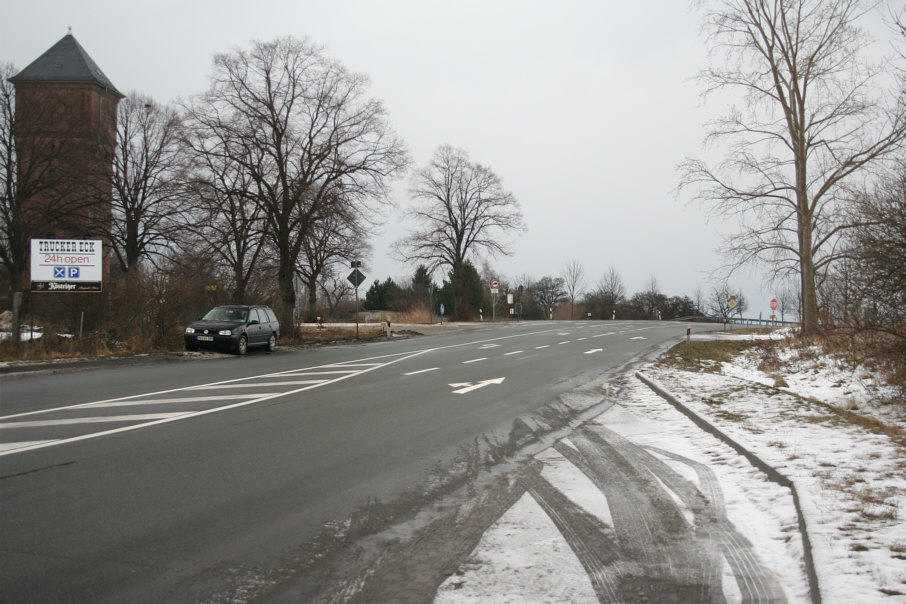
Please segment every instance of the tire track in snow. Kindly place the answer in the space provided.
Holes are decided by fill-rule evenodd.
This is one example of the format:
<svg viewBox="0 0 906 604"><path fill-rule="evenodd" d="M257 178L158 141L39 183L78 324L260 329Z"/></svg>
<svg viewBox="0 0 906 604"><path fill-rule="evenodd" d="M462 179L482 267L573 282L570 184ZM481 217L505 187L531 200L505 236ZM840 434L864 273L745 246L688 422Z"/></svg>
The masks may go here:
<svg viewBox="0 0 906 604"><path fill-rule="evenodd" d="M763 566L752 551L752 545L729 521L726 515L723 496L714 472L706 465L662 449L646 446L647 450L687 465L696 472L701 486L701 494L710 502L710 514L699 522L720 544L727 562L732 570L744 602L763 603L777 603L786 601L783 590L770 571ZM654 458L659 469L653 471L665 473L662 479L670 485L675 484L676 478L694 488L669 466ZM678 486L677 493L682 497L689 497L688 489Z"/></svg>
<svg viewBox="0 0 906 604"><path fill-rule="evenodd" d="M708 543L702 543L688 525L676 503L645 465L640 465L634 450L639 448L622 438L607 430L600 432L585 426L569 437L577 449L558 443L554 448L585 473L607 498L614 521L614 530L622 559L637 562L637 569L614 569L617 573L619 601L700 602L725 602L720 581L720 560Z"/></svg>
<svg viewBox="0 0 906 604"><path fill-rule="evenodd" d="M595 516L586 511L573 502L541 476L539 472L529 472L523 480L527 490L552 520L567 542L587 572L597 596L601 602L619 602L616 582L608 568L619 562L618 546L614 538L612 529Z"/></svg>

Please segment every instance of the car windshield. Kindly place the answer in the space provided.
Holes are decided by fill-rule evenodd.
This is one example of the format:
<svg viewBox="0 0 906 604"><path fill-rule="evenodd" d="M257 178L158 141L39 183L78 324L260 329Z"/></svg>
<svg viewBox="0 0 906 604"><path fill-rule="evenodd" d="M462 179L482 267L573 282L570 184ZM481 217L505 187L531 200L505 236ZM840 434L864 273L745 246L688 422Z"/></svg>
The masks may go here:
<svg viewBox="0 0 906 604"><path fill-rule="evenodd" d="M222 321L238 323L245 323L248 315L248 309L241 308L215 307L206 314L204 315L203 320L214 321Z"/></svg>

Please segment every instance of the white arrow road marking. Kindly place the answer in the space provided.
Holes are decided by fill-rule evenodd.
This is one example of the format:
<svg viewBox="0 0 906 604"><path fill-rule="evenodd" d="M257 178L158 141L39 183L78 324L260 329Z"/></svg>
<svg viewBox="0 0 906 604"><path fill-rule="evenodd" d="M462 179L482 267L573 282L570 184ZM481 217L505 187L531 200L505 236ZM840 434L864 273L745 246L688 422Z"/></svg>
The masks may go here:
<svg viewBox="0 0 906 604"><path fill-rule="evenodd" d="M646 340L647 338L640 336L635 336L637 337L632 337L631 340Z"/></svg>
<svg viewBox="0 0 906 604"><path fill-rule="evenodd" d="M500 384L506 379L503 377L499 378L482 381L475 383L468 382L464 383L455 383L449 384L449 386L458 389L453 391L453 393L460 394L464 394L491 384Z"/></svg>
<svg viewBox="0 0 906 604"><path fill-rule="evenodd" d="M584 354L592 354L603 351L603 349L599 348L595 348L597 349L592 349L585 352Z"/></svg>
<svg viewBox="0 0 906 604"><path fill-rule="evenodd" d="M501 345L499 344L489 343L491 344L486 344L484 345L479 347L479 349L487 349L491 348L498 347Z"/></svg>

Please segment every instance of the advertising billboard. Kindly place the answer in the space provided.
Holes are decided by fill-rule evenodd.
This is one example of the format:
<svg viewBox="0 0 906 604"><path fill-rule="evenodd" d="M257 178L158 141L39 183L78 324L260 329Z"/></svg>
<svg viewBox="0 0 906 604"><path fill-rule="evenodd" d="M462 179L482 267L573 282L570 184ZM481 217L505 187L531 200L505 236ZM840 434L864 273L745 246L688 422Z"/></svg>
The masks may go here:
<svg viewBox="0 0 906 604"><path fill-rule="evenodd" d="M31 239L31 290L38 292L100 292L102 288L102 240L46 239Z"/></svg>

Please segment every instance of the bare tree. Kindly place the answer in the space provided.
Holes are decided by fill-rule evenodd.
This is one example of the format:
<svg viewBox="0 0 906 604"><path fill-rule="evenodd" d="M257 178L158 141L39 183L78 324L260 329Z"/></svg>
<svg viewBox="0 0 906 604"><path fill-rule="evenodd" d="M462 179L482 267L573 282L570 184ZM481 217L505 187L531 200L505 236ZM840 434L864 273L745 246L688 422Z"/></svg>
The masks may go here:
<svg viewBox="0 0 906 604"><path fill-rule="evenodd" d="M180 170L179 119L176 110L156 103L148 96L133 93L118 104L117 139L113 162L113 217L111 231L112 249L123 270L128 273L136 269L141 260L166 252L184 224L179 218L182 210L181 203L184 198L178 180Z"/></svg>
<svg viewBox="0 0 906 604"><path fill-rule="evenodd" d="M18 70L11 64L0 62L0 262L5 270L11 294L10 301L14 313L18 312L16 301L21 296L28 267L31 238L73 235L106 236L108 224L98 224L98 213L103 214L107 205L97 203L98 184L109 183L103 176L90 173L89 167L97 154L107 152L104 137L85 137L81 121L72 117L84 114L84 108L64 94L45 92L33 95L28 103L17 102L13 81ZM19 344L18 326L13 331L14 343Z"/></svg>
<svg viewBox="0 0 906 604"><path fill-rule="evenodd" d="M544 276L533 284L532 289L532 293L537 304L542 307L542 311L546 318L552 318L553 313L556 309L567 297L567 293L565 288L563 279L559 277Z"/></svg>
<svg viewBox="0 0 906 604"><path fill-rule="evenodd" d="M580 295L584 285L584 269L580 261L574 259L570 261L564 266L562 276L564 284L570 304L570 320L574 319L574 309L576 298Z"/></svg>
<svg viewBox="0 0 906 604"><path fill-rule="evenodd" d="M624 300L626 293L626 289L622 279L615 267L611 266L608 271L599 281L597 285L597 293L600 297L605 311L604 316L615 317L615 312L618 305Z"/></svg>
<svg viewBox="0 0 906 604"><path fill-rule="evenodd" d="M268 236L275 251L280 298L281 328L288 334L295 333L294 312L296 297L293 281L307 233L317 219L332 212L331 204L341 201L348 211L369 212L371 202L387 200L386 181L407 167L407 155L401 140L390 129L385 109L379 101L366 96L367 79L328 59L318 46L292 38L283 38L270 42L256 42L251 48L215 56L211 89L190 108L190 119L228 143L221 149L247 175L252 185L250 193L264 212Z"/></svg>
<svg viewBox="0 0 906 604"><path fill-rule="evenodd" d="M511 192L505 190L500 179L489 167L471 162L465 150L443 145L437 149L429 165L417 171L413 177L410 194L416 203L412 210L419 228L394 245L398 257L405 261L425 261L431 273L440 266L449 266L452 274L454 295L453 316L459 318L463 297L463 269L469 255L485 251L492 256L510 253L507 244L501 241L500 236L525 230L523 218L516 199Z"/></svg>
<svg viewBox="0 0 906 604"><path fill-rule="evenodd" d="M339 304L345 300L351 300L354 288L347 279L345 274L338 274L328 270L322 275L320 285L329 314L335 316Z"/></svg>
<svg viewBox="0 0 906 604"><path fill-rule="evenodd" d="M311 321L317 316L317 291L323 275L328 272L337 272L331 270L332 265L342 264L348 267L347 261L369 255L370 246L366 241L365 226L358 215L353 212L345 212L346 206L339 201L329 205L334 211L313 220L311 226L303 238L302 253L299 260L298 272L305 283L308 291L308 316L306 320Z"/></svg>
<svg viewBox="0 0 906 604"><path fill-rule="evenodd" d="M781 317L781 321L786 321L785 317L787 313L794 313L798 314L801 307L801 299L798 282L793 281L789 281L781 285L779 293L777 297Z"/></svg>
<svg viewBox="0 0 906 604"><path fill-rule="evenodd" d="M14 85L10 80L18 71L12 64L0 64L0 260L7 272L12 292L21 291L29 257L29 239L34 236L51 236L84 218L86 208L95 200L86 198L84 189L74 196L73 172L84 167L71 165L72 149L79 141L71 134L75 127L67 127L71 104L61 96L45 95L26 105L17 105Z"/></svg>
<svg viewBox="0 0 906 604"><path fill-rule="evenodd" d="M666 303L666 296L661 293L660 289L655 277L652 275L646 285L646 289L635 296L634 297L641 306L640 310L642 311L645 318L660 318L660 312Z"/></svg>
<svg viewBox="0 0 906 604"><path fill-rule="evenodd" d="M233 139L227 129L214 129L194 119L184 129L183 143L191 156L191 170L187 181L186 192L194 208L187 222L185 247L193 249L200 238L212 255L216 264L225 270L233 301L240 303L249 301L251 283L255 274L261 272L261 261L266 255L266 224L263 207L257 204L253 194L254 186L252 175L244 166L259 160L262 154L242 141ZM246 155L241 162L235 159L242 154Z"/></svg>
<svg viewBox="0 0 906 604"><path fill-rule="evenodd" d="M831 264L840 258L839 238L852 224L847 220L845 184L863 169L901 148L906 134L906 106L875 84L884 76L883 66L868 64L860 58L868 40L857 24L874 3L857 0L717 0L700 4L710 7L704 20L714 51L723 51L726 61L715 64L700 75L709 92L728 89L742 91L746 103L710 125L709 139L733 141L723 163L715 169L696 159L684 162L681 188L696 187L699 196L719 214L741 216L742 232L729 239L725 245L733 269L750 262L765 262L778 272L799 274L803 302L802 334L814 334L820 329L816 289Z"/></svg>
<svg viewBox="0 0 906 604"><path fill-rule="evenodd" d="M712 289L711 295L708 301L708 310L711 314L721 318L725 322L729 320L734 314L738 314L741 318L743 312L747 310L748 304L744 296L741 292L736 292L732 291L727 283L723 282Z"/></svg>
<svg viewBox="0 0 906 604"><path fill-rule="evenodd" d="M899 338L899 350L906 350L906 157L897 169L886 175L875 188L860 199L860 211L867 226L855 232L852 243L855 257L853 276L854 285L860 295L860 317L866 328Z"/></svg>

